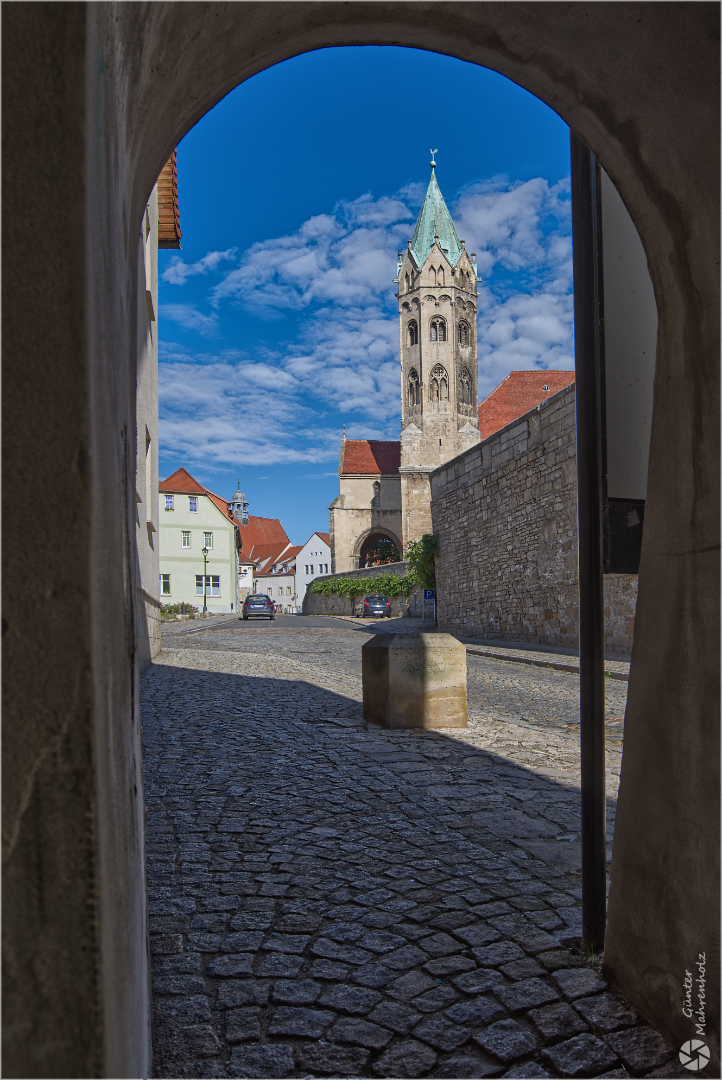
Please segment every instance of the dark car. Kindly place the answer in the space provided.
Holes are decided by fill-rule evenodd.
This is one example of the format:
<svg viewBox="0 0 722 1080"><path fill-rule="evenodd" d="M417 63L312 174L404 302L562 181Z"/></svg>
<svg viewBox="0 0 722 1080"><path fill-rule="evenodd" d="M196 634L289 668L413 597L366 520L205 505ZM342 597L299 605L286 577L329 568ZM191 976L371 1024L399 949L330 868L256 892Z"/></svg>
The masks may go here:
<svg viewBox="0 0 722 1080"><path fill-rule="evenodd" d="M391 601L383 595L370 595L364 597L363 615L368 616L377 617L391 614Z"/></svg>
<svg viewBox="0 0 722 1080"><path fill-rule="evenodd" d="M267 617L272 620L275 618L275 607L273 602L269 596L260 594L251 594L244 600L241 619L245 620L253 616Z"/></svg>

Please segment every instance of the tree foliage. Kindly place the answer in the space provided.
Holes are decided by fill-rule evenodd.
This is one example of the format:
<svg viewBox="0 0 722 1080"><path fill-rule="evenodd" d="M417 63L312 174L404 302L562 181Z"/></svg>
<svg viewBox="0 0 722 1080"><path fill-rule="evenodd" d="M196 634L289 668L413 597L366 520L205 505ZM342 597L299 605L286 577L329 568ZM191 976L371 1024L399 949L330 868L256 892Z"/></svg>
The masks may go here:
<svg viewBox="0 0 722 1080"><path fill-rule="evenodd" d="M421 539L408 545L405 554L409 562L409 568L407 577L411 578L416 586L425 589L435 589L435 572L434 555L438 551L439 543L438 535L424 534Z"/></svg>

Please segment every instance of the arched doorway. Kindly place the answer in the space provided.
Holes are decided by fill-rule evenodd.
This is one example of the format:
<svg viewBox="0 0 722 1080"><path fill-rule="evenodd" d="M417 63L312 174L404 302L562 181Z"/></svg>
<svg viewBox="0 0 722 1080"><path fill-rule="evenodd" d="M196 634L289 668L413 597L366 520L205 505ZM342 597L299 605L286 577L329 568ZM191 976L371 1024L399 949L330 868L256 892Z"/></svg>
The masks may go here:
<svg viewBox="0 0 722 1080"><path fill-rule="evenodd" d="M373 529L357 542L357 555L359 568L388 564L401 560L401 546L397 538L385 530Z"/></svg>
<svg viewBox="0 0 722 1080"><path fill-rule="evenodd" d="M17 590L7 598L9 711L6 715L12 773L6 790L10 903L5 910L7 934L18 943L9 992L32 1023L11 1025L7 1070L31 1075L143 1075L148 1058L142 835L128 553L133 500L127 432L132 429L134 267L136 227L155 178L180 138L224 93L259 70L300 52L341 44L399 44L436 50L494 68L548 102L595 152L620 191L644 241L660 313L650 478L619 824L626 818L635 837L615 854L615 887L626 881L626 903L612 914L616 980L651 1020L680 1035L677 974L695 953L702 927L716 941L716 886L706 876L719 851L709 809L718 792L709 765L715 760L716 640L717 479L717 230L708 224L717 213L716 139L717 9L712 5L379 4L10 5L5 14L6 153L15 164L8 182L6 257L13 266L10 302L5 306L9 458L6 474L8 577L20 581L32 570L39 606ZM60 471L64 480L51 531L27 536L26 496ZM37 182L53 161L53 185ZM687 876L671 887L671 866ZM48 890L37 906L39 876ZM673 813L675 830L659 827Z"/></svg>

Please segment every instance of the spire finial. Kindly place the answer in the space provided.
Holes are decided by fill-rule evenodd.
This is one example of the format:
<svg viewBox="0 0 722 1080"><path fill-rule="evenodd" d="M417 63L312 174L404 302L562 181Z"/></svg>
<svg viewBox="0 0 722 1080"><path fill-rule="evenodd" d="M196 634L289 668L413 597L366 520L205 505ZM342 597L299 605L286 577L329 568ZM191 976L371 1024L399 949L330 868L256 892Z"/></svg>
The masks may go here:
<svg viewBox="0 0 722 1080"><path fill-rule="evenodd" d="M435 156L438 151L438 149L433 149L429 151L431 152L432 158L430 164L433 170L436 166Z"/></svg>
<svg viewBox="0 0 722 1080"><path fill-rule="evenodd" d="M343 430L342 439L345 440L346 440L346 429L345 422L344 420L343 426Z"/></svg>

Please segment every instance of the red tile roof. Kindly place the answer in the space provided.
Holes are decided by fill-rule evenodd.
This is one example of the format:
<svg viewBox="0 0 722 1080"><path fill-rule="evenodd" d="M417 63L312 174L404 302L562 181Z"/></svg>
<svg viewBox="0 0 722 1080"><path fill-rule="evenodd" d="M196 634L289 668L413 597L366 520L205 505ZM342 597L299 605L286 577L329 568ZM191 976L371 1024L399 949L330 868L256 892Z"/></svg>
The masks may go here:
<svg viewBox="0 0 722 1080"><path fill-rule="evenodd" d="M320 532L318 531L313 535L318 535L330 548L330 533ZM300 547L298 550L301 551Z"/></svg>
<svg viewBox="0 0 722 1080"><path fill-rule="evenodd" d="M207 490L203 487L189 474L185 468L181 467L165 480L159 482L159 492L176 493L208 494Z"/></svg>
<svg viewBox="0 0 722 1080"><path fill-rule="evenodd" d="M249 556L254 546L264 545L276 551L280 548L285 548L290 542L279 520L249 516L248 525L241 525L228 509L229 502L200 485L188 472L185 468L181 467L165 480L159 483L160 492L208 495L218 510L236 527L240 540L240 549L245 557Z"/></svg>
<svg viewBox="0 0 722 1080"><path fill-rule="evenodd" d="M398 472L400 464L400 441L345 440L342 446L342 455L340 475L359 474L392 474Z"/></svg>
<svg viewBox="0 0 722 1080"><path fill-rule="evenodd" d="M273 545L277 547L283 544L287 545L289 540L279 520L249 516L248 525L238 525L244 555L249 555L254 546Z"/></svg>
<svg viewBox="0 0 722 1080"><path fill-rule="evenodd" d="M512 371L501 384L486 397L479 406L480 440L484 440L499 430L520 417L552 395L574 383L575 377L574 371L533 370L535 371Z"/></svg>
<svg viewBox="0 0 722 1080"><path fill-rule="evenodd" d="M174 148L173 153L162 169L157 181L159 218L158 233L158 248L181 248L181 234L179 215L177 177L177 152Z"/></svg>

